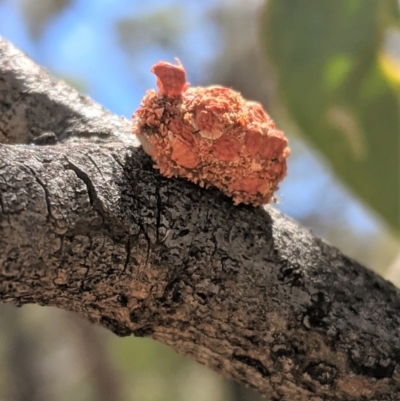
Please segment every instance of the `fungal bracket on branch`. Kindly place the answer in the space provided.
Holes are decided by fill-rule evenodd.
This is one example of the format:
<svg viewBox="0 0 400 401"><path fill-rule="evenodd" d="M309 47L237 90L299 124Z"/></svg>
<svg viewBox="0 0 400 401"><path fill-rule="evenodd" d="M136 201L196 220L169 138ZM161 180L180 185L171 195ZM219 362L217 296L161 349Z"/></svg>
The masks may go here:
<svg viewBox="0 0 400 401"><path fill-rule="evenodd" d="M180 176L205 187L214 186L233 199L235 204L244 203L256 206L267 203L272 199L280 181L285 177L287 169L286 160L290 153L287 140L282 131L276 129L274 122L264 110L260 103L244 99L237 91L221 86L197 87L190 88L186 80L186 72L178 59L176 65L161 61L154 65L151 71L156 75L158 92L151 90L147 91L138 110L133 114L134 132L142 143L144 149L153 159L161 174L167 177Z"/></svg>

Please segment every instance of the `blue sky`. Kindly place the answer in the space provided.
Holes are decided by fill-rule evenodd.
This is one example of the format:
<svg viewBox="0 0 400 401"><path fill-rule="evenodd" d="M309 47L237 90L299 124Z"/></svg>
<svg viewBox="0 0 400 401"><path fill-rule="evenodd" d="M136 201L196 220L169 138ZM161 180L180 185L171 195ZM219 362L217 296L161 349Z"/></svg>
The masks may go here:
<svg viewBox="0 0 400 401"><path fill-rule="evenodd" d="M146 89L155 86L154 77L149 71L152 65L161 59L172 60L178 56L186 67L189 81L194 84L204 78L201 73L201 67L212 61L219 51L218 28L205 18L210 7L214 6L217 0L201 0L162 1L150 0L145 2L128 0L76 0L66 9L48 24L39 40L35 41L31 38L25 21L18 6L19 1L11 0L3 0L0 4L0 35L6 38L56 75L83 83L82 90L114 113L130 118L131 114L137 107ZM289 159L289 174L278 193L280 200L278 207L284 212L298 219L314 213L329 221L329 214L334 213L339 204L341 210L340 219L342 224L349 227L355 234L360 233L371 235L377 234L382 227L378 219L352 198L344 188L334 180L328 166L316 156L300 141L291 139L292 155ZM169 4L174 5L178 4L184 7L185 23L188 28L184 37L180 39L179 47L186 50L181 54L174 54L170 51L155 45L149 46L137 53L134 59L130 58L123 49L115 28L117 21L123 17L145 15L161 5L165 7Z"/></svg>

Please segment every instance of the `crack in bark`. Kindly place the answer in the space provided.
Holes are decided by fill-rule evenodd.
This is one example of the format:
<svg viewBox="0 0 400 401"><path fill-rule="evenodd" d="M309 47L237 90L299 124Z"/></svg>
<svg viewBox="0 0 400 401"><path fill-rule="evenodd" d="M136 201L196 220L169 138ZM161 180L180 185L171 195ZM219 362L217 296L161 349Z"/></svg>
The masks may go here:
<svg viewBox="0 0 400 401"><path fill-rule="evenodd" d="M140 230L138 235L143 234L145 240L147 244L146 255L145 265L147 265L149 260L151 248L151 243L152 243L150 238L142 223L140 221L139 224L138 223Z"/></svg>
<svg viewBox="0 0 400 401"><path fill-rule="evenodd" d="M2 192L0 192L0 205L1 211L3 215L6 215L4 208L2 194Z"/></svg>
<svg viewBox="0 0 400 401"><path fill-rule="evenodd" d="M113 154L115 153L113 152L110 153L111 156L118 165L124 170L126 166L120 162L120 161L117 155Z"/></svg>
<svg viewBox="0 0 400 401"><path fill-rule="evenodd" d="M93 158L90 153L87 155L89 159L96 168L103 179L104 179L104 176L102 171L98 166Z"/></svg>
<svg viewBox="0 0 400 401"><path fill-rule="evenodd" d="M157 185L155 189L155 190L157 201L157 207L156 214L157 212L156 219L156 237L158 243L159 241L159 233L161 226L161 214L162 204L159 189Z"/></svg>
<svg viewBox="0 0 400 401"><path fill-rule="evenodd" d="M99 199L92 181L86 172L85 172L73 163L66 157L67 163L67 168L73 171L79 179L83 181L86 187L90 203L94 210L96 210L99 214L102 217L103 221L107 221L107 217L104 212L101 201Z"/></svg>
<svg viewBox="0 0 400 401"><path fill-rule="evenodd" d="M67 168L73 171L80 180L82 180L87 188L87 191L91 206L93 206L94 208L94 204L98 201L95 189L91 180L85 172L75 165L68 159L67 160L68 163Z"/></svg>
<svg viewBox="0 0 400 401"><path fill-rule="evenodd" d="M246 355L233 354L233 359L242 363L255 369L264 377L270 377L270 373L268 369L258 360L250 357Z"/></svg>
<svg viewBox="0 0 400 401"><path fill-rule="evenodd" d="M213 257L215 256L218 250L217 244L217 240L214 232L213 231L212 236L214 244L214 249L211 255Z"/></svg>
<svg viewBox="0 0 400 401"><path fill-rule="evenodd" d="M35 179L37 183L41 186L44 192L47 211L46 221L47 220L48 222L51 216L52 218L51 209L50 195L46 185L38 176L37 172L32 168L24 164L24 167L28 169L31 173Z"/></svg>
<svg viewBox="0 0 400 401"><path fill-rule="evenodd" d="M128 236L128 238L125 245L126 257L124 264L124 267L121 273L122 276L126 271L131 259L131 236Z"/></svg>

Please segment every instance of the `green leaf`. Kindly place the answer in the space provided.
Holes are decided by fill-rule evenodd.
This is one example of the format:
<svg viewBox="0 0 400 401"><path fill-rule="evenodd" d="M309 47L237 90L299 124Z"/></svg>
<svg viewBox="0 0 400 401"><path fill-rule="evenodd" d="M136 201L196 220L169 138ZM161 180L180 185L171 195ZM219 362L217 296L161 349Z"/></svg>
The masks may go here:
<svg viewBox="0 0 400 401"><path fill-rule="evenodd" d="M395 232L400 233L400 77L400 66L390 62L391 55L382 47L389 24L399 23L399 15L396 0L337 0L333 1L311 0L268 0L262 19L262 40L265 51L277 75L279 96L288 113L302 132L330 162L338 177L350 187L354 193L378 213Z"/></svg>

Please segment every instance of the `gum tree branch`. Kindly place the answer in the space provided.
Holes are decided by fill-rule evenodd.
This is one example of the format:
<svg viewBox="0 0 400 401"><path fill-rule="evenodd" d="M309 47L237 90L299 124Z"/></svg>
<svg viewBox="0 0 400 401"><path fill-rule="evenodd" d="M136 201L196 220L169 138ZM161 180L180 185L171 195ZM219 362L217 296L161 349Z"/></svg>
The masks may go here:
<svg viewBox="0 0 400 401"><path fill-rule="evenodd" d="M121 335L149 336L229 377L251 386L272 400L399 400L400 389L400 293L394 286L321 240L271 207L233 206L231 201L216 190L204 190L183 180L162 178L153 168L151 160L135 143L129 122L116 117L54 78L5 41L0 39L0 131L6 144L0 145L0 301L17 305L32 303L55 306L74 312ZM40 143L45 133L51 133L52 146L16 146L9 143Z"/></svg>

